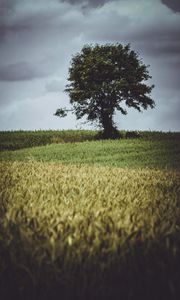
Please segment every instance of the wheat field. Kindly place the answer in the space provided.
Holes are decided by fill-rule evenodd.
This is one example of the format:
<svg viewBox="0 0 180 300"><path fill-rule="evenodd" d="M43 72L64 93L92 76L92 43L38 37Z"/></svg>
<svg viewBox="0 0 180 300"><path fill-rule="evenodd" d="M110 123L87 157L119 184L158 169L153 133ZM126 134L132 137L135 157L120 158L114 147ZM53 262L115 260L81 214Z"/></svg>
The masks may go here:
<svg viewBox="0 0 180 300"><path fill-rule="evenodd" d="M38 162L34 160L30 160L23 162L0 162L1 175L0 180L0 270L0 295L2 300L17 295L19 299L145 299L178 299L180 292L179 284L180 272L180 171L176 170L156 170L147 168L139 169L120 168L109 166L96 166L78 164L74 165L66 165L59 163Z"/></svg>

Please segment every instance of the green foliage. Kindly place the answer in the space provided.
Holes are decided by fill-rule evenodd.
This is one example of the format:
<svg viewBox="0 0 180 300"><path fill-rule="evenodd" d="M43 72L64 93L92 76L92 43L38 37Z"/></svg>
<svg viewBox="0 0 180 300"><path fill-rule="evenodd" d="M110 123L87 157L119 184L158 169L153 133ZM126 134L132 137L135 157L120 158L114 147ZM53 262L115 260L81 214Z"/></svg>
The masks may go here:
<svg viewBox="0 0 180 300"><path fill-rule="evenodd" d="M164 299L168 300L179 299L180 293L179 283L180 273L179 265L180 261L180 228L179 224L180 214L179 204L180 186L180 172L175 172L145 169L141 170L133 170L108 167L53 164L29 161L30 162L1 162L0 167L2 174L0 178L0 277L0 295L2 300L17 299L45 300L50 299L74 300L89 299L124 299L141 300Z"/></svg>
<svg viewBox="0 0 180 300"><path fill-rule="evenodd" d="M84 46L81 52L76 54L73 58L69 70L69 82L65 91L70 95L70 102L73 106L73 110L78 120L79 119L86 115L88 121L96 121L100 124L104 131L102 138L118 138L118 132L113 122L113 116L116 110L120 110L122 114L126 114L127 112L124 108L124 104L128 107L132 107L140 111L149 107L153 108L155 104L153 100L149 96L154 86L153 85L149 86L145 83L150 77L147 67L138 56L136 52L130 49L130 45L124 46L120 44L105 44L107 45ZM58 109L56 115L64 116L66 109ZM61 114L57 114L59 110Z"/></svg>
<svg viewBox="0 0 180 300"><path fill-rule="evenodd" d="M57 109L55 114L53 115L61 117L66 117L67 115L67 110L64 108L59 108L61 109Z"/></svg>

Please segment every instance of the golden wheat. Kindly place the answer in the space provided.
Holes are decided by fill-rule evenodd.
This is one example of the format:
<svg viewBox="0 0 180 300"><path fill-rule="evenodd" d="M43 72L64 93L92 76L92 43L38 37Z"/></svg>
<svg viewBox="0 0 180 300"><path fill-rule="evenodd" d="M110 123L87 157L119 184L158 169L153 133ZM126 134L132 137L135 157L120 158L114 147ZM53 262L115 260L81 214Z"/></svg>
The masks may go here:
<svg viewBox="0 0 180 300"><path fill-rule="evenodd" d="M7 252L13 269L17 270L17 274L24 272L21 279L20 286L25 275L31 291L31 281L34 289L38 287L39 281L44 290L55 278L62 284L67 283L69 288L76 280L80 295L88 288L96 291L96 284L102 280L104 272L108 269L112 277L113 270L121 270L122 274L129 272L126 266L131 265L132 272L139 274L139 263L136 258L141 261L154 273L159 260L160 272L166 269L166 258L161 258L158 253L168 252L169 261L177 261L179 250L179 240L175 238L180 233L180 171L165 171L145 169L136 170L97 166L68 165L30 161L28 162L0 162L0 169L1 173L0 182L0 248L4 248L5 258L0 258L1 274L10 264L6 262ZM154 249L153 268L146 257L151 257L152 248ZM176 285L171 280L171 285Z"/></svg>
<svg viewBox="0 0 180 300"><path fill-rule="evenodd" d="M81 239L83 240L82 246L88 249L95 247L105 239L111 245L117 246L121 241L119 238L119 233L122 229L129 234L138 230L145 231L145 237L150 236L154 237L165 232L164 224L171 230L175 229L176 223L180 215L179 203L180 187L180 172L169 172L145 169L139 170L132 170L108 167L76 166L67 166L60 164L47 164L34 162L22 163L17 162L11 163L1 163L2 176L1 174L1 208L4 212L4 223L12 222L16 224L21 224L21 230L24 238L29 238L29 235L36 233L37 235L49 240L53 247L61 241L69 246L78 245ZM61 253L57 251L53 253L53 259Z"/></svg>

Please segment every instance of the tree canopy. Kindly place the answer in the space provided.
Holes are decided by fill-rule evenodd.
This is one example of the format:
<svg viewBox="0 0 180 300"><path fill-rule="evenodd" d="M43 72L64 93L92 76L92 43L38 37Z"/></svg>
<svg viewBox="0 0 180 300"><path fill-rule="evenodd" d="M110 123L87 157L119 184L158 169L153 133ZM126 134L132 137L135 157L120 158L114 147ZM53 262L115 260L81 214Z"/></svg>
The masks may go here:
<svg viewBox="0 0 180 300"><path fill-rule="evenodd" d="M94 121L98 122L103 129L102 138L118 138L118 131L114 123L113 118L116 111L120 111L123 114L127 114L125 107L132 107L140 111L149 107L154 108L155 104L150 95L154 85L148 85L144 83L152 77L149 75L148 66L144 64L135 51L131 50L129 44L124 46L118 43L116 44L110 44L100 45L96 44L95 46L89 45L85 45L80 52L73 56L69 70L69 84L67 85L65 90L69 95L72 106L72 110L76 115L77 119L79 119L86 115L88 121L94 122ZM69 110L65 108L59 108L54 115L64 117Z"/></svg>

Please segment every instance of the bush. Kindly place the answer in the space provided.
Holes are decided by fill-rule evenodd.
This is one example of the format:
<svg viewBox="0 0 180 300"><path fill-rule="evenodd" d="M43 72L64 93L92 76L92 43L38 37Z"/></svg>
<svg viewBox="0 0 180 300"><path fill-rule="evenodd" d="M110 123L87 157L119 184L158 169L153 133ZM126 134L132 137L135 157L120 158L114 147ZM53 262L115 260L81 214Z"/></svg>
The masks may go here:
<svg viewBox="0 0 180 300"><path fill-rule="evenodd" d="M138 138L142 137L142 136L139 131L130 131L126 132L126 133L125 137L128 138Z"/></svg>

